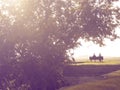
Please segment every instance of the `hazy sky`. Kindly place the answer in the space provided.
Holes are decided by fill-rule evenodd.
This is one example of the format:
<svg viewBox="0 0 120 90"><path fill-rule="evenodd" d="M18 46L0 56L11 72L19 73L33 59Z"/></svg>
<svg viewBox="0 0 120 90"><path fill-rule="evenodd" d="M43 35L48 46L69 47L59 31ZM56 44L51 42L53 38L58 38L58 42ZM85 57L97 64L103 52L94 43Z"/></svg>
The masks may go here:
<svg viewBox="0 0 120 90"><path fill-rule="evenodd" d="M93 55L95 53L97 55L99 55L100 52L103 56L116 57L120 57L120 39L116 39L115 41L106 40L106 45L102 47L99 47L99 45L96 45L91 42L83 42L83 46L78 47L75 51L74 49L74 56L77 58L84 56L88 57L89 56Z"/></svg>
<svg viewBox="0 0 120 90"><path fill-rule="evenodd" d="M78 59L84 57L88 57L94 54L99 55L100 52L103 56L108 57L120 57L120 39L117 39L113 41L108 40L110 39L105 39L105 44L107 45L100 47L98 47L100 46L95 44L91 41L92 42L88 42L82 41L82 43L83 45L79 47L74 50L74 58L75 56L77 60ZM117 27L116 32L120 37L120 28L118 28Z"/></svg>

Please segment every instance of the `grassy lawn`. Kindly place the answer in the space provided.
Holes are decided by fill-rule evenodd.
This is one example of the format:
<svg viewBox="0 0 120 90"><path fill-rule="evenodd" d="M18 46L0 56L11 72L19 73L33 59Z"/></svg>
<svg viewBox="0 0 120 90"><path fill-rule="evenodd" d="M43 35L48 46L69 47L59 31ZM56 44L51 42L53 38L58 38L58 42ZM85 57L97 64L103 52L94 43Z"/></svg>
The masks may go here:
<svg viewBox="0 0 120 90"><path fill-rule="evenodd" d="M69 65L66 66L64 70L64 74L67 78L68 81L74 83L70 85L72 86L70 86L61 88L60 90L120 90L120 58L116 58L112 57L114 58L104 58L104 61L102 62L90 62L88 59L80 61L79 63L73 63Z"/></svg>
<svg viewBox="0 0 120 90"><path fill-rule="evenodd" d="M79 62L71 65L79 65L77 66L82 65L120 65L120 57L113 57L109 58L107 57L105 58L104 58L103 62L99 62L98 59L96 62L92 61L92 62L88 59L79 60Z"/></svg>
<svg viewBox="0 0 120 90"><path fill-rule="evenodd" d="M90 82L82 84L78 85L80 84L72 86L65 88L59 90L120 90L120 70L119 70L108 74L103 75L107 78L104 80L99 80L92 82Z"/></svg>

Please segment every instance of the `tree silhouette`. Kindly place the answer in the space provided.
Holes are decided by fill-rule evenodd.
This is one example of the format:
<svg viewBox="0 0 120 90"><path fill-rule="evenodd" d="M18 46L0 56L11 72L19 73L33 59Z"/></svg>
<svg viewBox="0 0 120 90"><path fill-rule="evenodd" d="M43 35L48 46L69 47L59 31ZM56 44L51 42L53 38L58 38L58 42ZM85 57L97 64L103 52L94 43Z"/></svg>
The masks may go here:
<svg viewBox="0 0 120 90"><path fill-rule="evenodd" d="M64 82L62 69L64 65L63 62L67 59L66 55L66 51L70 49L75 47L78 43L77 42L80 38L85 40L92 41L98 44L103 45L104 38L108 38L112 40L117 38L117 35L115 33L115 28L119 25L120 21L119 22L120 16L120 12L119 8L113 6L113 2L118 0L33 0L24 0L21 7L16 8L9 6L11 5L1 7L0 10L1 11L0 16L0 23L1 21L0 28L0 61L1 65L0 88L4 90L8 88L11 90L24 90L22 89L29 90L55 90L61 87L65 84ZM3 13L6 11L8 14Z"/></svg>

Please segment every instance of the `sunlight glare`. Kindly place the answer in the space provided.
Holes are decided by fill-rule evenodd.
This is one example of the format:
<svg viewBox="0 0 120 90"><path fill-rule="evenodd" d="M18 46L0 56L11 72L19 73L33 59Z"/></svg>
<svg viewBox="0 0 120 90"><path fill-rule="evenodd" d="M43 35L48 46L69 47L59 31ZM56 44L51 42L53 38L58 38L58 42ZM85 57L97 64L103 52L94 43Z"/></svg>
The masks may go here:
<svg viewBox="0 0 120 90"><path fill-rule="evenodd" d="M27 0L0 0L0 11L2 16L8 18L10 22L11 25L13 25L17 17L17 19L20 19L21 18L24 11L22 10L25 9L26 5L25 7L25 4Z"/></svg>
<svg viewBox="0 0 120 90"><path fill-rule="evenodd" d="M110 39L105 39L105 43L106 45L102 47L99 47L99 45L97 45L91 42L88 42L82 41L82 46L78 47L74 49L74 58L78 61L81 59L85 58L89 58L88 57L93 55L94 54L99 55L100 52L103 56L108 57L120 57L120 52L119 54L120 50L120 47L119 49L120 43L120 39L117 39L113 41L108 40Z"/></svg>
<svg viewBox="0 0 120 90"><path fill-rule="evenodd" d="M4 11L11 12L12 10L16 10L16 11L20 9L21 8L24 1L22 0L11 0L13 1L9 0L0 0L0 10L4 13L6 12Z"/></svg>

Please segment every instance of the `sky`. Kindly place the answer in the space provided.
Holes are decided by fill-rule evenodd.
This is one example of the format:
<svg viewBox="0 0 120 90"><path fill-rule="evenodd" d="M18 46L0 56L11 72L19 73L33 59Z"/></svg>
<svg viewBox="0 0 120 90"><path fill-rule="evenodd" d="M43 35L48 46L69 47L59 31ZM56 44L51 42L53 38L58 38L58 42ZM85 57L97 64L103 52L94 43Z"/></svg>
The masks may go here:
<svg viewBox="0 0 120 90"><path fill-rule="evenodd" d="M120 39L117 39L113 41L108 40L107 39L105 44L107 45L100 47L100 46L95 44L91 42L84 42L83 40L83 45L79 47L74 50L74 56L75 58L86 57L92 56L94 54L99 55L100 52L101 54L102 55L108 57L120 57Z"/></svg>

